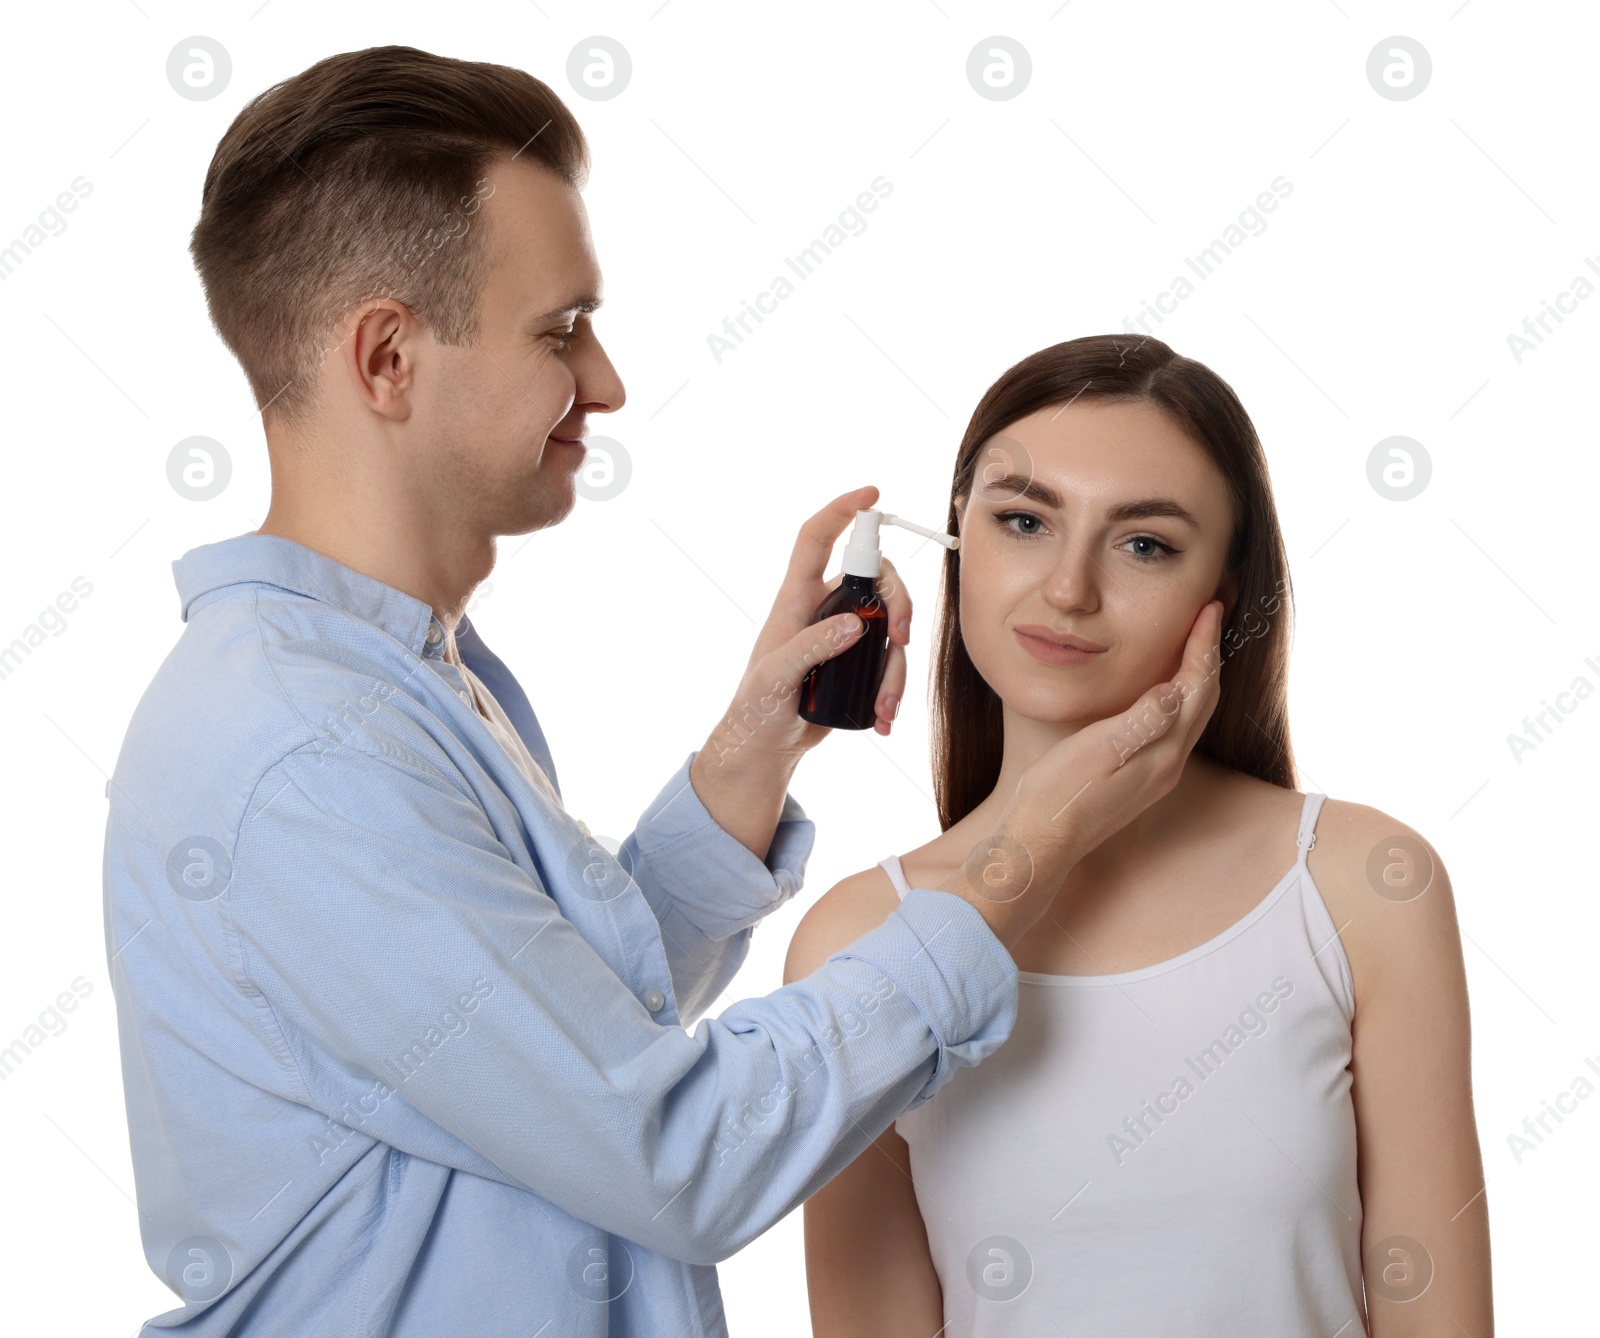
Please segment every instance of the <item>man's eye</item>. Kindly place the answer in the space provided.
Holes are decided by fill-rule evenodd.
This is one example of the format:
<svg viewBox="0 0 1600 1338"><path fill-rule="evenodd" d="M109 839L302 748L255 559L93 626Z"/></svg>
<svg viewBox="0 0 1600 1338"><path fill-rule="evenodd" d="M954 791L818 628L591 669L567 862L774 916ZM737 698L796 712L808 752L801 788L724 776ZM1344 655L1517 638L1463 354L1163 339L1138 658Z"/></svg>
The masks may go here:
<svg viewBox="0 0 1600 1338"><path fill-rule="evenodd" d="M563 350L570 348L577 338L575 329L570 328L564 331L555 332L552 336Z"/></svg>

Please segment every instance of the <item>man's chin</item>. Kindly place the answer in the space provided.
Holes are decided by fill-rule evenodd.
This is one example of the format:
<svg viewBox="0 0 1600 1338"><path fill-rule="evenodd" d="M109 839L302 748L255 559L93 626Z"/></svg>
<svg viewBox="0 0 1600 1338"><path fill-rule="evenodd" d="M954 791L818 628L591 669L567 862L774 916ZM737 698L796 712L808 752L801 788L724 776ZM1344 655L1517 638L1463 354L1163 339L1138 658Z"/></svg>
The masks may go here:
<svg viewBox="0 0 1600 1338"><path fill-rule="evenodd" d="M569 479L562 485L542 487L512 514L504 517L495 527L495 533L506 537L523 535L556 525L568 517L575 508L576 494Z"/></svg>

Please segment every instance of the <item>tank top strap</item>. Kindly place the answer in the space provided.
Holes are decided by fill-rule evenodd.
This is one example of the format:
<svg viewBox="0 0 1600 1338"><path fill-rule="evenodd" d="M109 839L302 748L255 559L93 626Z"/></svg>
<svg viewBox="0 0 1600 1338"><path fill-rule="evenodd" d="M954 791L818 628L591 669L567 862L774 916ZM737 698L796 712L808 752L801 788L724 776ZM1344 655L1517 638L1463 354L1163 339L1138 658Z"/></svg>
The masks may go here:
<svg viewBox="0 0 1600 1338"><path fill-rule="evenodd" d="M1298 854L1298 863L1302 865L1306 863L1309 853L1316 843L1315 827L1325 795L1313 792L1305 796L1297 838Z"/></svg>
<svg viewBox="0 0 1600 1338"><path fill-rule="evenodd" d="M911 889L904 875L898 855L893 855L879 862L879 867L883 868L894 886L899 899L903 900Z"/></svg>

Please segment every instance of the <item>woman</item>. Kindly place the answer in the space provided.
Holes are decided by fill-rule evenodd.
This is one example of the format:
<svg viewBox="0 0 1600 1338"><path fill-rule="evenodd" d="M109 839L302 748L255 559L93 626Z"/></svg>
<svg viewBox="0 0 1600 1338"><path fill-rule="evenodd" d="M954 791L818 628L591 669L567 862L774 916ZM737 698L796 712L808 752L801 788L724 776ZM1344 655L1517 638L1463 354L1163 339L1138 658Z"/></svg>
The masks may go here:
<svg viewBox="0 0 1600 1338"><path fill-rule="evenodd" d="M1221 696L1175 787L1073 868L1048 912L1018 944L1019 1013L1008 1043L905 1114L805 1206L808 1283L817 1338L967 1338L971 1335L1450 1335L1491 1333L1487 1214L1470 1089L1468 1002L1450 884L1431 846L1402 823L1368 807L1297 792L1287 719L1289 577L1263 453L1249 417L1225 381L1155 340L1103 335L1057 344L1010 368L981 399L958 451L949 517L961 547L946 555L932 694L935 789L942 835L837 884L803 918L790 949L785 979L801 977L894 911L908 887L949 887L1033 760L1080 726L1117 714L1174 673L1198 610L1223 600Z"/></svg>

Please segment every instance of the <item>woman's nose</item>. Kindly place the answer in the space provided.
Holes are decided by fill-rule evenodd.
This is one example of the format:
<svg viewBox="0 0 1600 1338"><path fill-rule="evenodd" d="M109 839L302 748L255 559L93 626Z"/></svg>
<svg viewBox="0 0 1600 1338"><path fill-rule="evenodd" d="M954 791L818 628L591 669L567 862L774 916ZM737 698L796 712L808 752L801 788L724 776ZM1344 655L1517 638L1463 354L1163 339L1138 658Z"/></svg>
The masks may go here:
<svg viewBox="0 0 1600 1338"><path fill-rule="evenodd" d="M1099 582L1102 575L1092 558L1079 544L1069 538L1063 547L1060 559L1047 575L1042 590L1043 596L1051 606L1062 611L1091 611L1097 607Z"/></svg>

